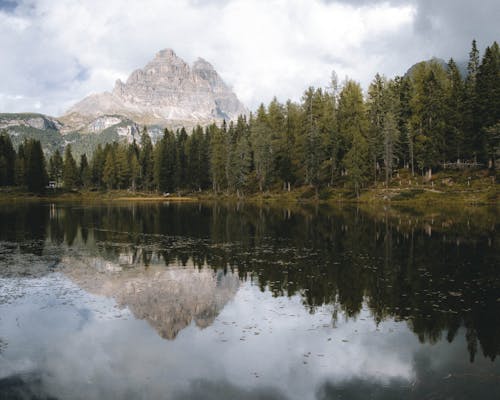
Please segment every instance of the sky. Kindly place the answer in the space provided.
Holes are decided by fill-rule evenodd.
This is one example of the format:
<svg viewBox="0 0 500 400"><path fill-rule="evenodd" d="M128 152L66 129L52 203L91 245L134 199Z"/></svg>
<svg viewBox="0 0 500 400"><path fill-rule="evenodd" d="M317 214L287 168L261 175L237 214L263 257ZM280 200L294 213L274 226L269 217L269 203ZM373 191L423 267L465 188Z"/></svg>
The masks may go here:
<svg viewBox="0 0 500 400"><path fill-rule="evenodd" d="M366 89L377 72L390 77L404 74L413 63L434 57L466 61L473 37L481 50L500 38L500 0L210 0L0 0L0 112L40 112L59 117L73 104L89 94L112 90L116 79L125 80L132 71L145 65L160 49L171 48L190 64L200 56L210 62L248 108L253 111L261 102L268 103L275 95L280 101L299 100L307 86L328 87L333 70L341 82L347 77L357 80Z"/></svg>

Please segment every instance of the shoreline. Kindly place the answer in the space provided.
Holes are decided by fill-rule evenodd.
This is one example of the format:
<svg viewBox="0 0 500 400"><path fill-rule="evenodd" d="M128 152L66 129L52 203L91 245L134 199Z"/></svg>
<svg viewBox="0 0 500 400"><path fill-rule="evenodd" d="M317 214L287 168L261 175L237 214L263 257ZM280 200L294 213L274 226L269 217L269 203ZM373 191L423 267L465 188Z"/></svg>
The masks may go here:
<svg viewBox="0 0 500 400"><path fill-rule="evenodd" d="M342 179L335 181L333 186L318 188L306 185L295 187L290 191L285 191L282 187L274 186L263 192L247 189L250 193L238 196L235 192L224 191L216 193L211 190L199 191L180 190L165 196L158 192L147 192L126 190L66 189L49 189L42 195L33 194L19 187L0 187L0 203L33 201L42 202L86 202L93 203L126 202L211 202L294 205L356 205L361 204L386 206L390 205L427 206L466 206L471 205L498 206L500 202L500 186L498 173L491 175L488 170L466 171L440 171L427 180L424 176L411 176L408 170L401 169L392 179L388 187L382 182L378 181L362 189L359 197L355 196Z"/></svg>
<svg viewBox="0 0 500 400"><path fill-rule="evenodd" d="M126 202L168 202L181 203L216 202L265 204L276 203L287 205L349 205L363 204L384 205L407 205L411 206L428 205L443 206L447 205L498 206L500 198L498 189L494 183L490 188L478 190L442 190L426 187L396 188L372 188L363 190L359 198L354 197L350 192L344 189L332 188L321 190L317 196L312 187L302 187L289 192L279 191L273 191L254 193L244 196L228 193L199 192L182 195L162 196L156 193L119 191L115 190L102 192L82 190L39 195L19 190L0 190L0 203L17 202L87 202L91 203Z"/></svg>

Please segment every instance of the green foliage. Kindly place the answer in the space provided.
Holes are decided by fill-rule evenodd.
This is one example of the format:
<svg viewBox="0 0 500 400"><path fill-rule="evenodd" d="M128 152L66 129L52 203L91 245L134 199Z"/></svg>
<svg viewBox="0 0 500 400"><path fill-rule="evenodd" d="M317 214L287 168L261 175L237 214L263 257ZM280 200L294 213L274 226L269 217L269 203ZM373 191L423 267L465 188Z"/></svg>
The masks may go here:
<svg viewBox="0 0 500 400"><path fill-rule="evenodd" d="M63 169L64 165L62 157L59 151L60 150L56 150L49 160L49 180L56 182L56 185L60 185L62 183L63 175Z"/></svg>
<svg viewBox="0 0 500 400"><path fill-rule="evenodd" d="M65 152L64 160L63 173L63 184L66 189L71 189L76 188L79 184L79 173L76 162L72 154L71 145L67 145Z"/></svg>
<svg viewBox="0 0 500 400"><path fill-rule="evenodd" d="M49 118L35 114L21 114L17 117L24 123L15 128L13 137L0 133L0 186L16 184L40 191L46 182L45 163L31 137L37 136L50 157L48 167L50 179L69 188L121 189L168 192L212 189L218 193L225 191L242 195L249 192L281 188L289 191L292 186L307 185L317 198L328 196L331 187L348 184L356 195L372 180L375 185L384 175L386 187L390 184L393 169L411 167L412 174L440 168L444 162L475 159L494 168L499 153L500 97L500 49L496 42L486 48L482 60L474 40L469 57L467 75L464 80L456 63L451 59L448 64L437 60L416 64L406 76L390 79L376 74L365 97L359 83L348 79L339 87L334 73L330 87L326 89L310 87L304 92L300 102L280 103L275 97L266 107L263 103L254 114L239 117L237 121L194 128L190 134L183 128L176 131L166 129L154 146L145 126L139 142L125 143L115 129L130 125L131 121L126 120L97 134L83 135L77 132L64 135L65 151L64 162L60 152L63 140L56 123ZM30 128L28 121L33 118L42 118L45 129ZM13 119L15 115L0 114L0 120ZM41 163L40 171L32 170ZM149 127L155 133L158 127ZM74 156L80 161L77 167Z"/></svg>
<svg viewBox="0 0 500 400"><path fill-rule="evenodd" d="M46 169L45 159L40 141L34 140L30 140L25 143L25 147L27 156L26 165L26 185L29 191L36 193L43 193L48 182L48 177Z"/></svg>
<svg viewBox="0 0 500 400"><path fill-rule="evenodd" d="M15 181L15 171L16 153L15 151L9 135L5 131L0 133L0 186L9 186L14 185Z"/></svg>
<svg viewBox="0 0 500 400"><path fill-rule="evenodd" d="M357 197L359 197L361 188L366 182L368 178L369 164L369 147L367 141L359 131L352 131L352 144L344 159L344 165L347 171L349 181Z"/></svg>

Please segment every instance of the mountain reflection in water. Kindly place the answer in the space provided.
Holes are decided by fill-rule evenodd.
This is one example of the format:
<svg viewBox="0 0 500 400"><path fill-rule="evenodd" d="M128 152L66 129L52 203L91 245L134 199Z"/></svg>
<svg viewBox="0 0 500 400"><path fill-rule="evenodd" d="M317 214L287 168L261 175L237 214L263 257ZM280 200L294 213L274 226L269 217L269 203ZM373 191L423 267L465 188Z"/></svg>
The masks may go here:
<svg viewBox="0 0 500 400"><path fill-rule="evenodd" d="M499 378L500 330L500 293L498 221L496 209L419 211L398 209L314 208L281 208L163 203L159 204L99 205L90 206L29 204L0 206L0 281L0 313L19 299L33 297L36 304L47 300L32 287L61 287L74 298L78 288L105 309L108 300L116 307L149 324L173 353L181 349L191 355L199 354L199 370L191 364L179 365L178 382L192 369L197 378L173 397L185 398L225 398L221 392L243 398L306 398L306 380L315 385L315 398L353 398L354 391L379 393L379 398L425 398L433 390L443 391L434 398L466 398L481 387L489 394ZM135 343L150 356L143 364L154 363L153 351L135 335L144 335L144 328L127 321L129 332L116 339ZM9 368L2 373L2 356L12 348L12 341L2 337L0 341L0 390L4 376L18 376ZM216 355L234 369L233 375L227 371L216 377L202 371L211 370ZM246 371L245 364L253 365L256 358L270 360L266 374ZM245 381L246 372L267 384L243 389L233 383ZM288 385L293 397L275 390L272 378ZM295 368L321 369L322 373L301 375ZM75 306L80 320L87 321L86 306ZM271 355L272 351L282 357L283 372ZM105 390L92 398L109 395ZM227 354L235 348L242 354ZM446 394L442 383L446 376Z"/></svg>
<svg viewBox="0 0 500 400"><path fill-rule="evenodd" d="M64 256L61 261L64 274L81 288L90 293L113 298L121 308L127 307L136 318L146 320L164 339L174 339L180 331L194 321L198 327L205 328L211 324L225 305L235 294L238 289L239 281L237 274L217 272L207 268L198 269L194 266L184 266L180 268L167 268L163 265L150 265L146 268L136 268L133 263L122 263L126 257L119 257L120 265L97 257L76 258Z"/></svg>

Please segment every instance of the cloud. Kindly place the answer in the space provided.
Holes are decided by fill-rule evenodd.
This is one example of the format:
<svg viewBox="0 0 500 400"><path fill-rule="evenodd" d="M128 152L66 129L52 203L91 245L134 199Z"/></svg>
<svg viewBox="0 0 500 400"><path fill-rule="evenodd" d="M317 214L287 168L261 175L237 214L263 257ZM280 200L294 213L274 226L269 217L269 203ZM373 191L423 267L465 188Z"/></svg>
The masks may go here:
<svg viewBox="0 0 500 400"><path fill-rule="evenodd" d="M95 0L81 1L21 0L16 3L1 1L0 6L0 50L3 56L0 60L0 111L30 111L39 101L40 111L59 116L74 102L91 93L112 89L115 79L125 79L134 69L144 66L159 49L170 47L190 63L200 56L210 61L243 102L253 109L262 101L267 103L275 94L280 100L299 99L302 91L310 85L327 86L331 71L335 69L340 78L348 75L366 86L377 71L390 76L402 73L415 62L431 56L465 58L473 36L486 45L492 41L500 7L495 0L485 0L486 10L469 1L444 0L439 2L410 0L375 1L279 0L154 0L147 1ZM12 96L23 96L15 101Z"/></svg>

